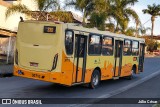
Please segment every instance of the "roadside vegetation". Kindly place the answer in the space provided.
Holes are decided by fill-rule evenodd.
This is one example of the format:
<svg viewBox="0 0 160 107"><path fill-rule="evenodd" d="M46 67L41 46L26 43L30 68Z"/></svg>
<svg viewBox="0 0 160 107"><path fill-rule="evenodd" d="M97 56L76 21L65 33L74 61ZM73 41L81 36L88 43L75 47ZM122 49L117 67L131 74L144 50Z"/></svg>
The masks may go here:
<svg viewBox="0 0 160 107"><path fill-rule="evenodd" d="M138 15L134 9L132 7L139 1L137 0L65 0L65 5L62 9L59 0L34 0L34 1L38 7L39 12L40 14L36 16L36 20L39 20L39 15L44 12L48 12L52 15L53 15L56 20L62 21L66 23L72 23L73 21L72 16L64 11L64 8L72 8L74 9L82 12L83 22L82 20L82 25L86 27L93 28L95 27L100 30L107 30L116 33L121 34L125 34L129 36L139 37L144 36L145 36L147 31L151 30L151 39L147 40L146 38L146 45L148 46L147 50L152 52L153 50L157 49L158 46L160 46L154 39L153 41L155 19L159 16L160 16L160 5L152 4L154 5L148 5L147 8L142 10L144 14L148 14L151 15L151 21L152 25L151 28L147 28L142 24ZM6 14L6 19L11 15L17 13L21 13L25 14L29 16L32 12L27 6L22 4L20 0L18 0L18 4L14 5L13 5L7 9ZM129 27L130 20L134 20L135 24L134 27Z"/></svg>

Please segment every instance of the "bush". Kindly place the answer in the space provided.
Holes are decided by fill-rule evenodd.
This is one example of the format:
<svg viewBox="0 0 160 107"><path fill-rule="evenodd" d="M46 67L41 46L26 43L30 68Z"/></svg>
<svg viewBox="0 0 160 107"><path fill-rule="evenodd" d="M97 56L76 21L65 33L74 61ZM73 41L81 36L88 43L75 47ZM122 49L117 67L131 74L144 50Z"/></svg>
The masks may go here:
<svg viewBox="0 0 160 107"><path fill-rule="evenodd" d="M155 40L145 39L146 40L147 50L147 51L154 52L152 51L157 50L158 46L158 44Z"/></svg>

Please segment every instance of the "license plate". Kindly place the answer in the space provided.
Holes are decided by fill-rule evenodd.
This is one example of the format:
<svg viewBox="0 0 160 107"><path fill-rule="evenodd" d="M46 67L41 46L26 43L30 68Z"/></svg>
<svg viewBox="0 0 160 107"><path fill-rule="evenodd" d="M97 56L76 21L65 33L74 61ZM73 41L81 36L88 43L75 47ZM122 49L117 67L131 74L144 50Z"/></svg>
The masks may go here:
<svg viewBox="0 0 160 107"><path fill-rule="evenodd" d="M38 63L32 62L30 62L30 66L37 67L38 67Z"/></svg>

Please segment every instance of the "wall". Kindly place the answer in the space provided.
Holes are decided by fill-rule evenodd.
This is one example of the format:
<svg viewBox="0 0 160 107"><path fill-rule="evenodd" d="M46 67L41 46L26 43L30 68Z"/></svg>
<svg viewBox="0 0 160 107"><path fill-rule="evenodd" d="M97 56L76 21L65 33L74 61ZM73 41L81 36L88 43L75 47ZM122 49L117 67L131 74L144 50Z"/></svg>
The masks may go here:
<svg viewBox="0 0 160 107"><path fill-rule="evenodd" d="M7 9L7 7L11 6L12 5L1 0L0 1L0 28L3 28L8 30L17 31L18 27L18 24L20 20L20 16L24 18L25 21L26 17L24 14L17 13L13 15L9 16L6 20L5 13ZM35 7L37 7L35 2L32 1L34 0L22 0L22 1L21 3L25 5L30 9L34 11L34 10L38 9ZM17 4L17 1L14 1L13 4ZM8 5L4 5L4 3L6 4Z"/></svg>

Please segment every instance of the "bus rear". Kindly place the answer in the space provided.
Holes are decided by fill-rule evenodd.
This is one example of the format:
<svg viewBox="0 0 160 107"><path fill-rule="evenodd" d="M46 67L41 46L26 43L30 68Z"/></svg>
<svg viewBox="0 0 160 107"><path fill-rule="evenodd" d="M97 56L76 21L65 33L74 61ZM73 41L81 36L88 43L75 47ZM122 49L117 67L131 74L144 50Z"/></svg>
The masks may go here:
<svg viewBox="0 0 160 107"><path fill-rule="evenodd" d="M61 68L60 69L61 49L61 44L62 32L60 32L62 29L62 24L56 24L52 22L44 22L30 21L26 21L24 22L20 22L18 30L16 45L15 56L14 71L14 75L19 76L36 79L40 80L49 81L58 82L58 80L55 80L50 78L51 76L49 75L53 72L60 72Z"/></svg>

